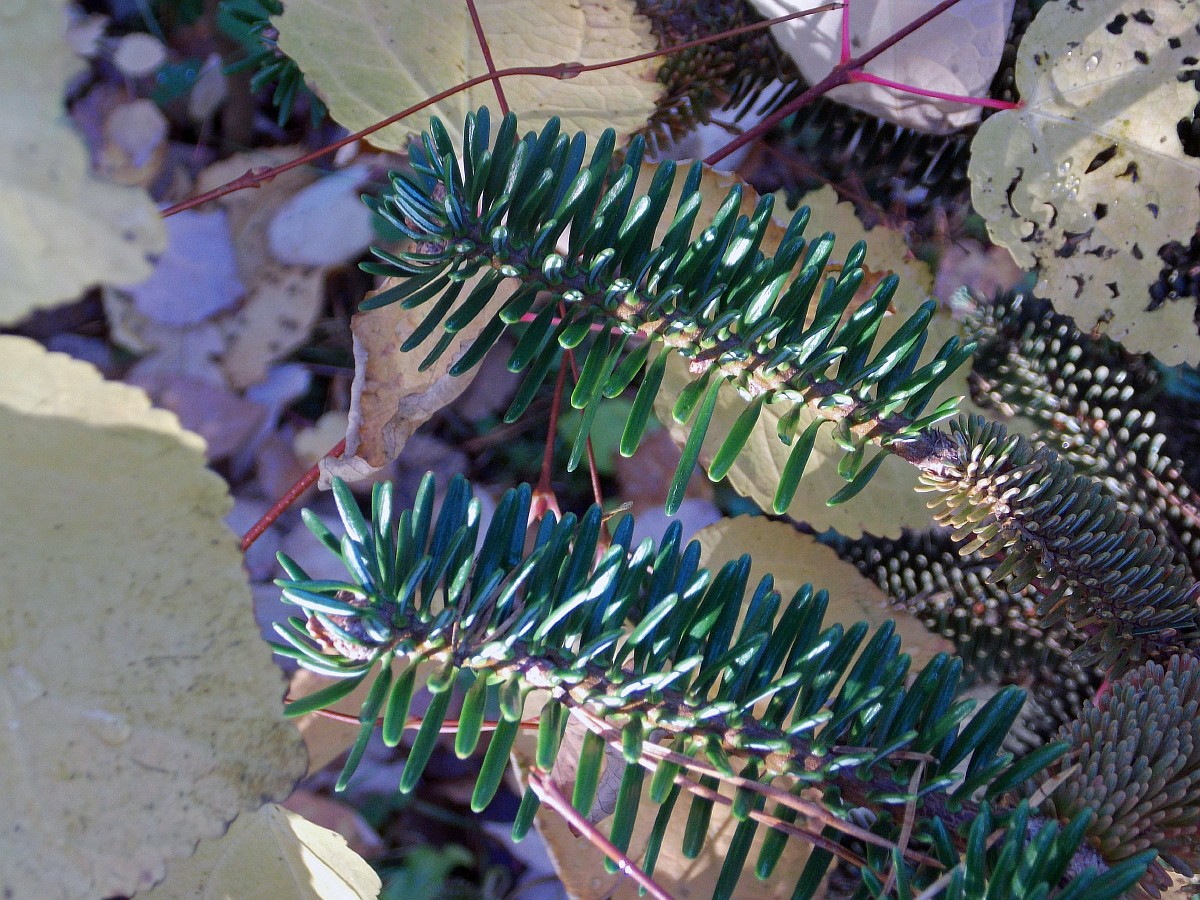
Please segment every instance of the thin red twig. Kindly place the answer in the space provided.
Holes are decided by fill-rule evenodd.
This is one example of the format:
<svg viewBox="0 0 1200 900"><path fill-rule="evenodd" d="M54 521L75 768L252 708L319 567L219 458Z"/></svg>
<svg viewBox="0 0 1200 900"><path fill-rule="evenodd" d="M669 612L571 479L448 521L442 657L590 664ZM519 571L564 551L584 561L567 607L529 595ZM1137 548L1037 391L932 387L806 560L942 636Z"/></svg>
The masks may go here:
<svg viewBox="0 0 1200 900"><path fill-rule="evenodd" d="M434 95L370 126L314 151L275 167L252 169L230 182L169 207L161 213L164 218L243 189L256 188L287 171L311 163L332 152L381 130L449 97L480 84L510 77L525 75L566 80L584 73L628 65L759 30L799 17L840 9L840 3L832 2L819 7L765 20L656 50L600 63L586 64L575 62L563 62L548 66L510 67L469 79Z"/></svg>
<svg viewBox="0 0 1200 900"><path fill-rule="evenodd" d="M253 524L241 541L241 552L245 553L275 521L291 505L320 478L320 463L317 462L279 499L265 513L262 518ZM346 447L346 438L341 438L324 456L341 456Z"/></svg>
<svg viewBox="0 0 1200 900"><path fill-rule="evenodd" d="M541 466L538 481L533 491L529 516L529 523L539 522L549 512L553 512L556 517L561 519L561 510L552 484L553 454L566 374L566 367L560 366L555 382L549 412L549 418Z"/></svg>
<svg viewBox="0 0 1200 900"><path fill-rule="evenodd" d="M637 866L630 857L618 849L586 818L575 809L544 771L532 767L528 773L529 786L547 806L563 817L572 827L617 864L621 872L631 878L651 896L659 900L672 900L671 896Z"/></svg>
<svg viewBox="0 0 1200 900"><path fill-rule="evenodd" d="M921 88L861 71L851 72L850 79L851 83L870 83L899 90L907 93L971 105L996 109L1010 109L1019 108L1021 104L1011 101L943 92Z"/></svg>
<svg viewBox="0 0 1200 900"><path fill-rule="evenodd" d="M858 57L843 60L831 70L829 74L794 99L736 137L704 159L704 163L711 166L763 135L781 121L809 103L814 99L827 93L834 88L851 82L853 74L882 53L958 3L960 0L943 0L939 4L903 27ZM973 105L990 105L995 102L984 98L951 97ZM906 85L893 84L898 90L921 92ZM843 6L843 27L848 23L848 14ZM1007 104L1004 108L1016 108L1021 104Z"/></svg>
<svg viewBox="0 0 1200 900"><path fill-rule="evenodd" d="M320 472L319 462L311 467L287 492L274 503L271 507L246 533L242 539L240 548L243 553L264 533L293 502L318 480ZM345 449L345 439L341 439L326 455L326 457L339 457Z"/></svg>
<svg viewBox="0 0 1200 900"><path fill-rule="evenodd" d="M496 70L490 49L474 0L466 0L466 4L470 14L477 39L483 55L484 61L491 78L501 112L506 115L509 111L509 106L505 97L500 79L496 75Z"/></svg>

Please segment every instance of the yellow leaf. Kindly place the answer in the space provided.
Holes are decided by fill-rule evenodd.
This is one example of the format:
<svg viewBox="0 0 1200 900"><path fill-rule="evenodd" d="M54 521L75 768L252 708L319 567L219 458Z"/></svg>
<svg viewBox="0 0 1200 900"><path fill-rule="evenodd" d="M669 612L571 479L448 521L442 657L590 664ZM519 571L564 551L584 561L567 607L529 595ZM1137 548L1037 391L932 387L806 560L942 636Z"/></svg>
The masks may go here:
<svg viewBox="0 0 1200 900"><path fill-rule="evenodd" d="M881 536L898 537L903 527L926 528L931 519L922 495L915 493L917 470L898 458L888 457L861 495L844 504L829 508L825 502L847 483L837 474L837 465L844 455L826 427L819 432L816 443L787 515L820 530L831 528L854 538L865 532ZM878 281L885 274L897 274L901 281L875 340L875 347L882 346L927 297L933 276L926 265L910 257L902 234L883 227L865 230L849 202L838 202L834 190L827 187L800 198L812 210L806 233L812 239L829 230L838 238L829 270L839 271L841 255L859 240L867 241L866 281ZM743 450L726 477L733 488L765 509L770 507L791 449L777 438L778 421L793 407L788 401L766 405ZM682 445L690 429L673 421L670 411L681 389L694 379L682 357L672 353L655 406L656 413L676 442ZM714 416L699 456L706 468L747 403L731 385L721 387ZM952 335L961 335L959 326L947 312L939 312L931 322L924 356L928 358ZM963 366L943 384L930 403L929 410L950 396L969 396L967 381L968 366ZM806 409L799 420L801 430L816 417L816 413ZM773 244L763 243L763 253L774 254L778 239ZM961 406L966 413L978 411L967 400ZM776 210L784 210L781 196ZM777 219L791 214L776 212Z"/></svg>
<svg viewBox="0 0 1200 900"><path fill-rule="evenodd" d="M1200 360L1194 300L1168 300L1152 309L1149 291L1165 265L1159 253L1172 242L1188 243L1200 218L1200 160L1184 151L1179 123L1189 121L1199 98L1194 76L1200 41L1195 25L1200 7L1192 0L1165 0L1150 7L1127 0L1098 0L1086 4L1051 3L1044 6L1020 43L1015 78L1024 106L993 115L981 126L971 145L972 203L986 220L991 238L1008 249L1022 267L1040 266L1039 295L1050 298L1058 311L1074 317L1081 331L1099 329L1134 352L1152 352L1168 365Z"/></svg>
<svg viewBox="0 0 1200 900"><path fill-rule="evenodd" d="M288 0L283 15L273 20L279 29L279 47L301 67L309 83L326 102L335 121L352 131L360 130L487 70L466 3L433 3L416 0ZM648 21L636 15L633 0L477 0L476 5L496 68L555 65L563 62L596 63L657 49ZM521 131L540 129L550 116L560 116L566 134L584 130L593 144L606 127L616 128L620 139L646 125L662 87L656 80L658 62L648 61L562 79L531 76L504 79L501 85L511 109L518 115ZM466 112L484 104L497 109L497 97L491 82L484 82L367 138L381 149L406 150L408 135L424 129L430 115L439 115L458 144Z"/></svg>
<svg viewBox="0 0 1200 900"><path fill-rule="evenodd" d="M364 900L377 897L383 884L369 864L347 846L345 838L277 805L268 803L256 812L239 815L224 837L202 841L191 859L172 864L166 881L145 895L146 900L340 900Z"/></svg>
<svg viewBox="0 0 1200 900"><path fill-rule="evenodd" d="M690 798L682 794L671 817L652 877L656 883L677 900L701 900L711 898L738 824L727 805L714 805L705 845L696 859L686 859L681 850ZM639 893L635 880L621 873L609 873L604 866L604 854L584 838L576 835L560 816L544 806L538 812L535 824L571 900L637 900ZM760 882L750 869L744 871L732 896L736 900L782 900L791 896L809 854L809 846L794 838L790 840L770 880ZM649 798L650 773L646 773L642 799L628 855L637 863L642 859L658 808ZM522 734L514 747L513 760L521 773L534 763L535 738ZM746 860L752 868L768 828L760 826ZM602 822L599 829L607 835L610 824Z"/></svg>
<svg viewBox="0 0 1200 900"><path fill-rule="evenodd" d="M842 561L832 549L786 524L754 516L721 519L697 533L695 539L701 543L701 565L714 571L745 553L753 555L749 583L753 588L768 572L774 576L774 585L786 603L805 582L829 592L829 607L824 620L826 625L838 622L848 626L864 620L874 629L888 619L895 620L897 633L902 639L901 651L912 655L914 670L922 668L937 653L954 651L950 641L929 631L912 615L888 605L885 595L852 564Z"/></svg>
<svg viewBox="0 0 1200 900"><path fill-rule="evenodd" d="M22 898L103 897L147 888L163 876L165 860L191 855L198 839L219 835L238 812L287 794L304 769L304 753L295 729L282 718L283 681L258 633L235 537L221 521L232 505L224 482L205 469L202 439L181 429L174 415L151 408L142 391L103 380L95 369L21 338L0 336L0 450L10 473L0 481L0 567L7 578L0 613L0 705L6 725L0 738L0 794L5 798L0 836L0 894Z"/></svg>
<svg viewBox="0 0 1200 900"><path fill-rule="evenodd" d="M0 324L16 322L34 310L75 299L84 289L99 282L131 284L144 279L151 273L151 257L165 247L165 234L159 214L145 191L110 184L90 175L87 150L66 119L61 93L82 66L63 39L66 0L5 0L0 28L0 84L4 85L4 101L0 109Z"/></svg>

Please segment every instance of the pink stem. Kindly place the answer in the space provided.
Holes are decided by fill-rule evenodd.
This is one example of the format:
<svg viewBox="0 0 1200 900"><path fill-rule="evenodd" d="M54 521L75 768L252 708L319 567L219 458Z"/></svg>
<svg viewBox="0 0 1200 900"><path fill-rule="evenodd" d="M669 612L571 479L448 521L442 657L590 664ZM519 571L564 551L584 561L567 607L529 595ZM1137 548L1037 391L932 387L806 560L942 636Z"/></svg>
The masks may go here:
<svg viewBox="0 0 1200 900"><path fill-rule="evenodd" d="M531 769L528 775L529 786L546 805L563 817L572 827L617 864L621 872L633 879L642 889L657 900L674 900L664 890L638 867L629 856L618 849L589 821L573 807L547 774L537 769Z"/></svg>
<svg viewBox="0 0 1200 900"><path fill-rule="evenodd" d="M899 90L907 93L971 105L996 109L1011 109L1020 108L1022 104L1016 102L936 91L916 87L862 71L850 72L850 83L871 83Z"/></svg>
<svg viewBox="0 0 1200 900"><path fill-rule="evenodd" d="M470 14L477 39L479 43L488 72L492 77L492 82L501 112L506 115L510 110L491 53L490 48L474 0L466 0L466 4Z"/></svg>
<svg viewBox="0 0 1200 900"><path fill-rule="evenodd" d="M850 61L851 57L850 32L850 14L851 0L843 0L843 4L841 16L842 21L841 38L841 44L839 64L844 64Z"/></svg>

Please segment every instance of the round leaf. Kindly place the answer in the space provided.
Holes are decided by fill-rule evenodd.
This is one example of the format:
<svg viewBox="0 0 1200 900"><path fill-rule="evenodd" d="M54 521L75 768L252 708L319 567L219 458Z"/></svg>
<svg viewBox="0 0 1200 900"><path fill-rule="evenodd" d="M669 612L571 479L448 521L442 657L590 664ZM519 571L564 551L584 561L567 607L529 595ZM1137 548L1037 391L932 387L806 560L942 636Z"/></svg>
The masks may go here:
<svg viewBox="0 0 1200 900"><path fill-rule="evenodd" d="M99 282L130 284L146 278L151 273L151 257L165 247L164 225L148 195L141 189L120 187L91 176L87 150L78 136L66 123L62 94L82 66L63 36L66 0L5 1L0 32L0 84L4 84L4 101L0 108L0 324L16 322L33 310L72 300L84 289Z"/></svg>
<svg viewBox="0 0 1200 900"><path fill-rule="evenodd" d="M305 766L299 735L282 717L283 681L258 633L234 535L221 521L232 505L223 481L205 469L202 439L181 429L174 415L150 407L142 391L103 380L92 367L13 336L0 339L0 449L9 471L0 482L0 507L8 511L0 528L0 566L6 574L5 601L0 611L0 704L4 717L0 775L5 824L0 830L0 894L18 897L93 897L133 893L163 878L165 860L189 856L200 838L218 836L239 812L288 793Z"/></svg>
<svg viewBox="0 0 1200 900"><path fill-rule="evenodd" d="M355 132L470 78L488 73L466 3L422 3L417 0L358 0L351 16L342 0L289 0L281 17L276 18L280 48L299 65L338 123ZM478 0L476 7L496 68L601 62L658 49L646 20L636 16L633 0ZM503 79L502 89L522 128L539 130L553 114L562 118L564 132L586 131L592 143L606 127L614 127L623 137L646 125L662 87L656 82L657 62L650 60L563 80L536 76ZM497 106L494 86L486 81L422 111L411 121L396 123L368 138L382 149L405 150L408 135L424 128L430 115L438 115L458 143L466 112L482 105Z"/></svg>
<svg viewBox="0 0 1200 900"><path fill-rule="evenodd" d="M1135 352L1152 352L1167 364L1200 361L1200 347L1193 300L1169 300L1154 307L1148 292L1165 265L1159 255L1173 242L1188 243L1200 218L1200 160L1183 146L1179 124L1190 119L1200 97L1195 73L1200 51L1196 3L1174 0L1148 5L1122 0L1045 4L1020 45L1015 77L1024 107L994 115L982 125L971 146L972 203L987 221L990 238L1009 249L1021 267L1041 266L1038 293L1051 299L1059 311L1074 317L1083 332L1097 328Z"/></svg>

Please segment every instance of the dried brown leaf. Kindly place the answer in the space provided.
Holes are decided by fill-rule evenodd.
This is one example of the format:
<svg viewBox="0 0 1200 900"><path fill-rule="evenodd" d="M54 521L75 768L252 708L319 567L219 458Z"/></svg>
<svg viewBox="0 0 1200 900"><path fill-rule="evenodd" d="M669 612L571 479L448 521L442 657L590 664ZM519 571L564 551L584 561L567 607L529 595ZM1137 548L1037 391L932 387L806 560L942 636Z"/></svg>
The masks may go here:
<svg viewBox="0 0 1200 900"><path fill-rule="evenodd" d="M355 378L353 383L345 452L340 459L328 458L321 461L321 487L326 487L334 476L350 481L362 479L397 457L412 433L435 413L459 396L473 380L479 369L456 377L447 373L519 283L507 278L491 301L470 325L458 332L446 351L425 372L418 369L436 336L412 352L401 352L400 346L428 314L427 308L404 309L400 302L353 315L351 327L354 337ZM379 290L392 288L399 280L389 278ZM463 296L470 294L470 282L463 289Z"/></svg>

